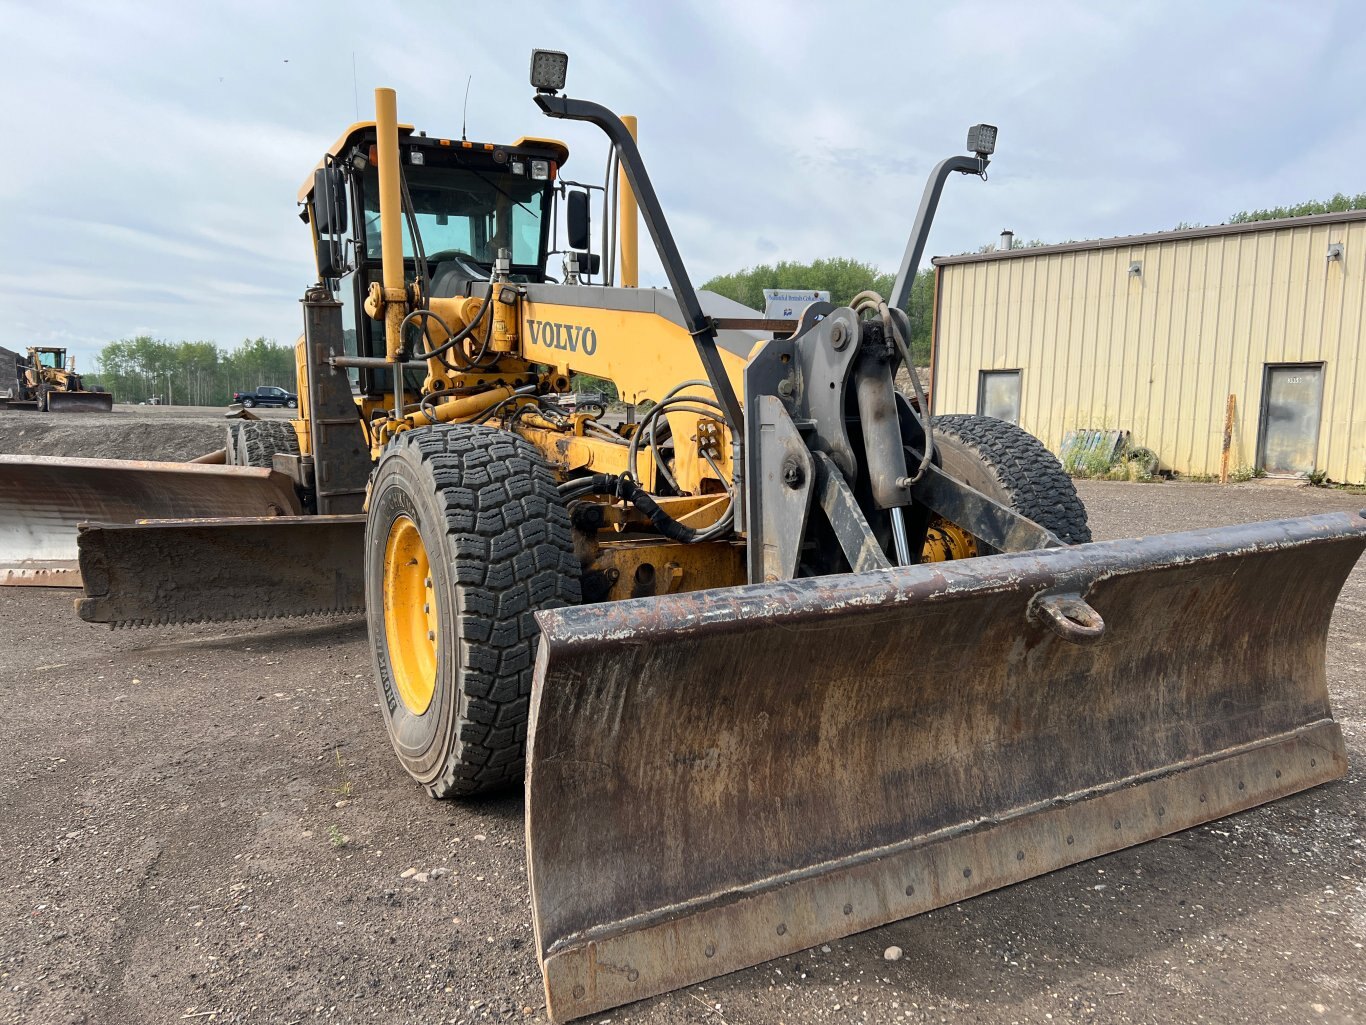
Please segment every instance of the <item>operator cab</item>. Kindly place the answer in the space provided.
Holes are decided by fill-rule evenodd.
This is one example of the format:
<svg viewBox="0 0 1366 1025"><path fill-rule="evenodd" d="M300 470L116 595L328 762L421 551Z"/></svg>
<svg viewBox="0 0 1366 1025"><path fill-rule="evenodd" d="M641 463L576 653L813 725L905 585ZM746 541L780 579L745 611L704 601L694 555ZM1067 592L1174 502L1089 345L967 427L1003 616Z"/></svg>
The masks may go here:
<svg viewBox="0 0 1366 1025"><path fill-rule="evenodd" d="M433 138L400 124L400 159L407 196L402 230L405 280L412 283L420 276L419 255L425 257L427 294L435 298L472 295L489 280L499 250L508 249L512 281L544 283L551 228L551 207L558 169L568 157L567 146L554 140L524 138L509 146ZM334 145L299 192L302 219L313 227L320 278L343 304L346 350L349 355L381 356L385 353L384 326L366 315L362 305L372 283L382 281L377 135L373 121L354 124ZM358 374L361 393L378 396L392 391L388 369L364 369ZM411 234L415 223L421 245L420 255ZM422 371L410 370L414 385L420 383Z"/></svg>

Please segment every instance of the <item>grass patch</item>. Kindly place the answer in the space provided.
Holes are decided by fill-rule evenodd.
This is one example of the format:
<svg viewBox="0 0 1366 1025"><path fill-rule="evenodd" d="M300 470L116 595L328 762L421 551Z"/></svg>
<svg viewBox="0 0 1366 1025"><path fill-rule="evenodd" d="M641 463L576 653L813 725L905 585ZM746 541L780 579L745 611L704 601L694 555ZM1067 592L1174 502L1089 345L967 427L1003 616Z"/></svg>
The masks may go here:
<svg viewBox="0 0 1366 1025"><path fill-rule="evenodd" d="M1161 479L1157 474L1158 462L1156 455L1148 449L1140 447L1126 447L1112 456L1095 449L1074 451L1066 454L1062 460L1065 471L1074 478L1133 482L1149 482Z"/></svg>
<svg viewBox="0 0 1366 1025"><path fill-rule="evenodd" d="M340 781L333 791L341 798L348 799L353 795L354 786L349 774L349 771L340 753L339 747L334 747L334 756L336 769Z"/></svg>

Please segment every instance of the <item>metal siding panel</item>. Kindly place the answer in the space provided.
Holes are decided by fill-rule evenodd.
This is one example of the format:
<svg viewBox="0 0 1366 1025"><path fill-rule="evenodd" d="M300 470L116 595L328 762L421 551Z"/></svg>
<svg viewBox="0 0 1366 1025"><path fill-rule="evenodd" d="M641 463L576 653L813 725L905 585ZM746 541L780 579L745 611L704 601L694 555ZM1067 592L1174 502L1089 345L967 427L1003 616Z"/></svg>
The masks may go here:
<svg viewBox="0 0 1366 1025"><path fill-rule="evenodd" d="M1341 433L1333 422L1336 408L1341 366L1336 354L1340 351L1345 285L1341 265L1335 261L1330 263L1326 257L1328 243L1342 240L1342 229L1329 225L1323 231L1323 254L1320 258L1324 277L1321 305L1322 328L1318 338L1318 358L1324 362L1320 413L1314 470L1327 473L1326 467L1333 464L1337 456L1337 449L1342 446Z"/></svg>
<svg viewBox="0 0 1366 1025"><path fill-rule="evenodd" d="M1258 361L1254 344L1259 259L1258 234L1245 234L1231 237L1230 242L1237 255L1234 292L1221 298L1230 308L1231 314L1227 346L1222 349L1225 373L1224 404L1229 393L1235 396L1235 425L1230 456L1230 466L1253 466L1256 458L1257 427L1255 413L1249 420L1248 413L1260 407L1254 399L1253 381L1259 378L1254 366ZM1212 409L1220 412L1219 430L1211 433L1210 463L1221 458L1223 405L1211 396Z"/></svg>
<svg viewBox="0 0 1366 1025"><path fill-rule="evenodd" d="M1191 341L1191 318L1196 315L1200 299L1198 288L1197 266L1202 272L1205 248L1202 242L1187 242L1180 246L1185 258L1185 272L1180 285L1181 291L1173 303L1173 324L1168 346L1164 392L1165 407L1161 432L1151 445L1168 467L1177 470L1189 465L1188 456L1182 446L1192 434L1188 423L1189 403L1183 400L1188 389L1187 354Z"/></svg>
<svg viewBox="0 0 1366 1025"><path fill-rule="evenodd" d="M945 402L942 412L961 412L961 386L962 371L968 359L971 342L965 305L965 294L970 285L972 270L969 266L957 267L958 272L954 277L954 285L944 308L945 320L952 324L952 335L955 340L952 359L946 360L946 371L942 385Z"/></svg>
<svg viewBox="0 0 1366 1025"><path fill-rule="evenodd" d="M1237 416L1231 466L1255 462L1263 371L1267 363L1324 361L1324 400L1319 464L1333 479L1357 482L1366 478L1366 360L1358 353L1366 322L1366 221L1154 242L1137 249L1120 247L1049 253L1003 261L944 266L937 409L942 412L975 410L979 369L1022 369L1021 423L1056 452L1066 429L1106 425L1135 431L1136 441L1156 450L1164 466L1189 474L1218 473L1225 400L1230 391L1236 396ZM1329 266L1325 252L1329 239L1345 241L1346 263ZM1133 281L1127 274L1130 257L1144 261L1143 278Z"/></svg>
<svg viewBox="0 0 1366 1025"><path fill-rule="evenodd" d="M1306 310L1310 299L1309 286L1309 253L1310 231L1305 228L1291 231L1292 243L1289 264L1290 275L1287 284L1287 294L1288 306L1284 336L1278 349L1275 353L1276 361L1298 360L1300 356L1299 340L1303 337L1307 316Z"/></svg>
<svg viewBox="0 0 1366 1025"><path fill-rule="evenodd" d="M1318 359L1324 337L1328 282L1329 278L1326 254L1330 226L1325 225L1313 229L1310 234L1309 242L1306 314L1304 328L1299 340L1301 361L1310 361Z"/></svg>
<svg viewBox="0 0 1366 1025"><path fill-rule="evenodd" d="M971 333L971 319L969 302L975 271L975 267L963 267L956 279L956 286L952 300L952 318L956 325L954 335L957 340L954 359L949 363L949 375L946 383L946 412L968 412L964 397L966 369L972 357L974 343Z"/></svg>
<svg viewBox="0 0 1366 1025"><path fill-rule="evenodd" d="M1349 226L1345 246L1346 251L1361 254L1343 271L1350 277L1352 288L1343 290L1352 296L1346 303L1344 322L1337 359L1342 365L1341 374L1351 381L1350 389L1343 398L1344 406L1334 408L1334 422L1343 425L1346 433L1346 450L1342 463L1329 471L1330 475L1341 474L1335 479L1356 483L1366 483L1366 358L1361 351L1361 343L1366 334L1366 274L1362 274L1362 260L1366 258L1366 224L1354 223Z"/></svg>
<svg viewBox="0 0 1366 1025"><path fill-rule="evenodd" d="M1356 252L1358 262L1366 251L1366 226L1350 224L1329 232L1328 242L1342 242L1346 260L1327 265L1329 292L1335 307L1326 311L1332 329L1324 335L1325 385L1318 468L1337 481L1366 482L1366 410L1358 406L1366 397L1363 376L1366 366L1359 353L1362 336L1363 284L1366 278L1351 257Z"/></svg>
<svg viewBox="0 0 1366 1025"><path fill-rule="evenodd" d="M979 362L981 342L977 329L975 303L980 280L980 268L974 268L964 278L959 302L963 325L964 347L955 386L955 410L969 411L974 407L975 370Z"/></svg>
<svg viewBox="0 0 1366 1025"><path fill-rule="evenodd" d="M1080 339L1077 345L1091 352L1096 359L1103 359L1108 350L1108 340L1100 328L1101 311L1106 301L1103 291L1097 286L1102 279L1100 263L1095 253L1078 253L1075 257L1075 265L1081 269L1081 290L1082 312L1080 318ZM1081 379L1085 394L1074 396L1069 404L1066 398L1059 404L1064 408L1072 406L1074 418L1081 418L1080 405L1093 405L1097 375L1087 375ZM1056 444L1059 451L1066 427L1060 415Z"/></svg>
<svg viewBox="0 0 1366 1025"><path fill-rule="evenodd" d="M990 310L988 342L991 347L993 358L993 370L1007 366L1006 359L1011 348L1009 335L1008 306L1009 297L1008 280L1009 267L1003 263L988 277L991 293L988 300Z"/></svg>
<svg viewBox="0 0 1366 1025"><path fill-rule="evenodd" d="M1125 372L1128 377L1125 393L1127 399L1120 426L1133 432L1136 437L1141 437L1146 431L1148 421L1152 355L1154 339L1156 296L1164 286L1162 267L1165 247L1154 245L1144 247L1140 257L1142 261L1141 286L1131 295L1135 308L1132 352L1126 353Z"/></svg>
<svg viewBox="0 0 1366 1025"><path fill-rule="evenodd" d="M1152 449L1166 465L1170 465L1170 455L1163 453L1162 439L1173 433L1174 424L1171 419L1178 408L1174 403L1171 386L1173 367L1179 367L1179 361L1175 358L1180 342L1180 324L1178 318L1188 290L1190 255L1189 244L1175 243L1170 248L1170 266L1165 273L1166 288L1160 293L1158 308L1155 314L1151 369L1150 410L1149 420L1143 436L1137 439L1138 443Z"/></svg>
<svg viewBox="0 0 1366 1025"><path fill-rule="evenodd" d="M1220 316L1220 288L1225 254L1222 239L1210 239L1206 247L1201 286L1200 319L1194 335L1188 366L1191 388L1189 407L1191 412L1190 431L1186 458L1191 467L1201 467L1197 472L1208 472L1210 454L1206 436L1210 411L1210 393L1219 391L1221 385L1216 380L1212 354L1217 351ZM1219 426L1222 433L1222 417Z"/></svg>
<svg viewBox="0 0 1366 1025"><path fill-rule="evenodd" d="M1048 366L1050 381L1045 386L1049 390L1048 410L1053 411L1059 395L1057 391L1057 368L1056 353L1049 346L1044 334L1044 307L1049 304L1045 302L1045 271L1049 261L1041 260L1030 260L1030 280L1024 285L1026 301L1029 306L1029 316L1021 318L1029 325L1031 359L1041 366Z"/></svg>
<svg viewBox="0 0 1366 1025"><path fill-rule="evenodd" d="M1116 298L1115 278L1118 256L1114 251L1084 254L1088 266L1090 283L1097 291L1097 308L1092 345L1108 359L1115 348ZM1086 394L1073 403L1072 422L1067 426L1076 428L1101 427L1101 423L1090 423L1094 419L1103 418L1112 401L1114 385L1111 374L1092 375Z"/></svg>

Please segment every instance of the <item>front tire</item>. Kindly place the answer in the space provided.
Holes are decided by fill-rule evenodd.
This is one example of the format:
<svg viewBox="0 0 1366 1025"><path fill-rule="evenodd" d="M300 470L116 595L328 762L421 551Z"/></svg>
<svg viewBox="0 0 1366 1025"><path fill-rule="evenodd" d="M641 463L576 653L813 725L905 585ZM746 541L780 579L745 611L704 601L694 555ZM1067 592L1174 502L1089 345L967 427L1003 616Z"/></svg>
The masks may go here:
<svg viewBox="0 0 1366 1025"><path fill-rule="evenodd" d="M519 783L524 769L528 710L538 631L533 612L579 603L579 562L574 554L571 525L549 466L530 444L510 433L483 426L445 425L404 431L382 455L373 478L366 533L366 605L372 654L388 735L403 768L435 798L471 795Z"/></svg>
<svg viewBox="0 0 1366 1025"><path fill-rule="evenodd" d="M1091 542L1087 513L1073 483L1057 458L1035 437L1014 424L995 418L969 414L952 414L933 417L932 426L934 440L944 471L998 502L1045 527L1070 545Z"/></svg>

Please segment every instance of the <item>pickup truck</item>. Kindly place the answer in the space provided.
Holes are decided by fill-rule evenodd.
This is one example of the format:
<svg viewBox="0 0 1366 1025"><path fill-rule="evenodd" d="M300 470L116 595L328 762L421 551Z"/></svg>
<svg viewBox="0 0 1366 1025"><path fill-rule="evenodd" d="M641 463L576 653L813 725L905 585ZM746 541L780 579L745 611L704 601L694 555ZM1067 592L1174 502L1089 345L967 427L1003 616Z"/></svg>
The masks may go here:
<svg viewBox="0 0 1366 1025"><path fill-rule="evenodd" d="M247 408L273 406L291 408L297 408L298 404L297 395L275 386L263 386L249 392L234 392L232 400L232 404L239 404Z"/></svg>

